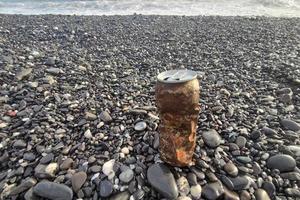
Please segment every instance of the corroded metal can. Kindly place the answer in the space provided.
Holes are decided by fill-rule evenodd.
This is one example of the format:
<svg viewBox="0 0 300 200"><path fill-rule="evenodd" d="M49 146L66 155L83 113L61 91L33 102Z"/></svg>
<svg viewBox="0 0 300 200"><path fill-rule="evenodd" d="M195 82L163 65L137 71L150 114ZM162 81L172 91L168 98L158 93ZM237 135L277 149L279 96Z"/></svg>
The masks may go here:
<svg viewBox="0 0 300 200"><path fill-rule="evenodd" d="M192 159L196 142L196 133L198 117L200 109L199 102L199 85L196 72L188 70L172 70L160 73L157 77L156 92L156 102L160 118L159 132L160 140L159 150L162 160L174 166L180 166L180 167L193 165L193 161Z"/></svg>

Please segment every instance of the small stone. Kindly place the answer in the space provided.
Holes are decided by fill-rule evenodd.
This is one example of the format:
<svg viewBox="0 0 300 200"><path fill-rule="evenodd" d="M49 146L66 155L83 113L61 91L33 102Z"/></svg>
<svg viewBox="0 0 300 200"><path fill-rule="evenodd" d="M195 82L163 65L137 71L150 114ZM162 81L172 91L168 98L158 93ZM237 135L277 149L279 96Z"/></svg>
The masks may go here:
<svg viewBox="0 0 300 200"><path fill-rule="evenodd" d="M113 190L113 185L110 181L106 180L102 180L104 181L101 181L99 185L99 189L100 193L99 193L101 197L108 197L112 194Z"/></svg>
<svg viewBox="0 0 300 200"><path fill-rule="evenodd" d="M109 199L111 200L129 200L130 196L129 192L127 191L126 191L116 194Z"/></svg>
<svg viewBox="0 0 300 200"><path fill-rule="evenodd" d="M42 164L46 164L50 163L53 159L54 158L54 154L52 153L50 153L45 156L41 158L40 163Z"/></svg>
<svg viewBox="0 0 300 200"><path fill-rule="evenodd" d="M51 163L47 165L45 169L45 173L50 174L48 175L54 176L58 170L58 164L56 163Z"/></svg>
<svg viewBox="0 0 300 200"><path fill-rule="evenodd" d="M276 135L276 131L268 127L263 127L261 130L261 132L265 134L267 136L271 136Z"/></svg>
<svg viewBox="0 0 300 200"><path fill-rule="evenodd" d="M103 173L107 176L108 176L108 179L112 179L115 175L115 173L113 169L115 162L115 160L113 159L111 160L110 160L104 163L102 169Z"/></svg>
<svg viewBox="0 0 300 200"><path fill-rule="evenodd" d="M212 129L211 130L203 132L202 136L205 144L210 147L213 148L215 148L219 146L221 142L221 138L217 132L216 130Z"/></svg>
<svg viewBox="0 0 300 200"><path fill-rule="evenodd" d="M252 166L253 168L253 172L255 176L256 174L256 176L260 174L262 171L262 170L260 166L257 162L254 162Z"/></svg>
<svg viewBox="0 0 300 200"><path fill-rule="evenodd" d="M287 179L291 181L300 181L300 173L296 172L288 172L286 173L281 173L280 175L283 179Z"/></svg>
<svg viewBox="0 0 300 200"><path fill-rule="evenodd" d="M250 137L252 140L256 140L260 138L261 136L261 131L259 130L254 130L256 131L252 131L250 135Z"/></svg>
<svg viewBox="0 0 300 200"><path fill-rule="evenodd" d="M125 154L125 155L129 154L129 150L128 147L124 147L121 149L121 153Z"/></svg>
<svg viewBox="0 0 300 200"><path fill-rule="evenodd" d="M296 197L297 199L300 198L300 192L299 188L286 188L285 191L286 194L291 197Z"/></svg>
<svg viewBox="0 0 300 200"><path fill-rule="evenodd" d="M236 140L236 144L240 147L238 148L244 148L246 144L247 140L246 138L242 136L238 136Z"/></svg>
<svg viewBox="0 0 300 200"><path fill-rule="evenodd" d="M240 190L249 189L249 188L253 182L253 181L250 177L246 176L239 176L235 178L230 178L231 182L232 180L233 186L233 190L240 191Z"/></svg>
<svg viewBox="0 0 300 200"><path fill-rule="evenodd" d="M138 189L138 190L134 192L133 196L135 200L140 200L144 198L145 193L142 189Z"/></svg>
<svg viewBox="0 0 300 200"><path fill-rule="evenodd" d="M52 67L47 69L46 68L46 72L51 73L49 74L57 75L61 73L63 73L63 72L60 68L56 68Z"/></svg>
<svg viewBox="0 0 300 200"><path fill-rule="evenodd" d="M54 65L55 65L55 57L48 57L45 62L46 65L51 65L49 66Z"/></svg>
<svg viewBox="0 0 300 200"><path fill-rule="evenodd" d="M30 161L34 161L36 157L33 153L29 152L30 153L24 153L23 158L25 160Z"/></svg>
<svg viewBox="0 0 300 200"><path fill-rule="evenodd" d="M100 172L101 170L101 166L99 165L95 165L91 167L90 166L90 171L94 173Z"/></svg>
<svg viewBox="0 0 300 200"><path fill-rule="evenodd" d="M127 183L129 183L132 179L134 175L134 172L130 169L128 169L124 171L119 175L119 178L122 182Z"/></svg>
<svg viewBox="0 0 300 200"><path fill-rule="evenodd" d="M26 142L25 142L22 140L18 140L14 142L13 147L16 148L21 148L19 149L24 148L27 146Z"/></svg>
<svg viewBox="0 0 300 200"><path fill-rule="evenodd" d="M97 119L97 116L94 114L90 112L85 112L85 119L88 120L92 121Z"/></svg>
<svg viewBox="0 0 300 200"><path fill-rule="evenodd" d="M26 200L40 200L40 197L39 197L33 193L33 188L31 188L25 193L24 198Z"/></svg>
<svg viewBox="0 0 300 200"><path fill-rule="evenodd" d="M257 200L271 200L266 191L262 189L257 189L254 194L256 199Z"/></svg>
<svg viewBox="0 0 300 200"><path fill-rule="evenodd" d="M113 121L112 120L112 118L108 112L104 111L102 111L99 116L102 121L107 122Z"/></svg>
<svg viewBox="0 0 300 200"><path fill-rule="evenodd" d="M71 179L72 187L75 192L78 192L81 187L82 187L85 182L87 178L87 174L85 172L81 171L82 172L79 172L73 175Z"/></svg>
<svg viewBox="0 0 300 200"><path fill-rule="evenodd" d="M198 184L196 185L191 186L190 190L191 196L192 194L193 199L199 199L201 197L202 187Z"/></svg>
<svg viewBox="0 0 300 200"><path fill-rule="evenodd" d="M57 163L51 163L47 165L39 164L37 165L34 170L35 172L35 176L38 178L53 178L58 170L58 166Z"/></svg>
<svg viewBox="0 0 300 200"><path fill-rule="evenodd" d="M87 129L84 133L85 138L90 139L94 136L92 134L90 130L91 129Z"/></svg>
<svg viewBox="0 0 300 200"><path fill-rule="evenodd" d="M176 199L177 200L192 200L190 197L186 196L181 196Z"/></svg>
<svg viewBox="0 0 300 200"><path fill-rule="evenodd" d="M291 130L296 132L300 130L300 124L299 124L296 122L292 120L288 119L282 119L280 122L283 127L288 130Z"/></svg>
<svg viewBox="0 0 300 200"><path fill-rule="evenodd" d="M227 189L228 188L223 188L225 189L224 192L224 200L240 200L239 195L236 193Z"/></svg>
<svg viewBox="0 0 300 200"><path fill-rule="evenodd" d="M32 70L32 68L24 68L26 69L22 69L16 76L17 80L19 80L19 81L27 77L31 74Z"/></svg>
<svg viewBox="0 0 300 200"><path fill-rule="evenodd" d="M238 168L233 164L235 163L229 162L224 165L224 169L226 173L233 177L236 177L238 174Z"/></svg>
<svg viewBox="0 0 300 200"><path fill-rule="evenodd" d="M197 180L197 176L193 173L188 173L187 177L189 184L193 186L193 185L197 185L198 184Z"/></svg>
<svg viewBox="0 0 300 200"><path fill-rule="evenodd" d="M240 193L240 199L243 200L251 200L252 198L249 192L245 190L242 190Z"/></svg>
<svg viewBox="0 0 300 200"><path fill-rule="evenodd" d="M137 123L136 123L134 127L135 130L138 131L142 131L146 129L147 127L147 126L146 122L142 121Z"/></svg>
<svg viewBox="0 0 300 200"><path fill-rule="evenodd" d="M52 182L44 181L39 183L33 188L33 190L34 194L38 195L38 196L53 200L72 200L73 196L73 192L70 188L65 185Z"/></svg>
<svg viewBox="0 0 300 200"><path fill-rule="evenodd" d="M247 156L237 156L236 159L238 161L245 164L249 163L253 160L249 157Z"/></svg>
<svg viewBox="0 0 300 200"><path fill-rule="evenodd" d="M219 182L213 182L215 183L206 184L203 189L202 192L202 194L206 199L210 200L214 200L218 199L222 194L223 196L224 190L224 189L223 185Z"/></svg>
<svg viewBox="0 0 300 200"><path fill-rule="evenodd" d="M269 181L265 181L262 185L262 189L264 189L267 193L269 196L270 197L274 197L276 194L276 189L275 185L271 182Z"/></svg>
<svg viewBox="0 0 300 200"><path fill-rule="evenodd" d="M177 180L177 185L179 193L183 196L187 196L185 195L189 194L190 190L190 187L187 179L183 176L181 177Z"/></svg>
<svg viewBox="0 0 300 200"><path fill-rule="evenodd" d="M168 167L163 164L159 163L155 164L154 164L148 168L147 174L147 178L151 186L156 190L162 195L167 198L172 199L176 199L178 195L178 189L173 175Z"/></svg>
<svg viewBox="0 0 300 200"><path fill-rule="evenodd" d="M67 170L73 166L74 162L72 158L68 158L64 160L60 166L60 169L63 170Z"/></svg>
<svg viewBox="0 0 300 200"><path fill-rule="evenodd" d="M23 192L27 190L33 186L37 183L36 179L30 178L25 179L22 183L21 181L21 184L13 188L12 189L10 193L8 194L11 196L13 196Z"/></svg>
<svg viewBox="0 0 300 200"><path fill-rule="evenodd" d="M270 169L277 169L281 172L289 172L294 170L296 166L296 162L294 158L288 155L280 154L282 155L276 155L269 158L267 162L267 167Z"/></svg>

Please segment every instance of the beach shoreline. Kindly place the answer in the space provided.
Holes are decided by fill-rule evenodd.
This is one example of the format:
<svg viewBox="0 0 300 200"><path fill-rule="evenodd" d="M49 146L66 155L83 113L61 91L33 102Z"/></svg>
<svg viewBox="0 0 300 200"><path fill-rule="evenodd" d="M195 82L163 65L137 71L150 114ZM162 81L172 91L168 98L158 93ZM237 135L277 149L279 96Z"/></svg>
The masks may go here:
<svg viewBox="0 0 300 200"><path fill-rule="evenodd" d="M0 199L31 199L35 197L70 199L159 199L166 198L183 200L216 198L239 199L250 199L255 196L257 200L280 199L284 200L300 198L300 69L300 18L196 16L150 16L144 15L110 16L38 15L0 15L0 195ZM154 97L156 77L161 71L181 68L197 71L200 87L200 111L197 133L197 143L194 157L196 165L192 167L178 168L156 163L161 163L158 150L159 142L158 124L159 120Z"/></svg>

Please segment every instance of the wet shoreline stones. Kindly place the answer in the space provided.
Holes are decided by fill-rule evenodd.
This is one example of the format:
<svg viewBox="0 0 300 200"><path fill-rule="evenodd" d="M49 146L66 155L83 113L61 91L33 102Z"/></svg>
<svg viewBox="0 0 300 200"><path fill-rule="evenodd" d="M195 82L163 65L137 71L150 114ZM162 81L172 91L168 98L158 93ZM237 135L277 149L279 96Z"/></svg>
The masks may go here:
<svg viewBox="0 0 300 200"><path fill-rule="evenodd" d="M299 61L298 50L299 18L172 16L145 16L136 14L129 16L67 16L45 15L34 16L0 15L0 199L32 199L36 197L72 199L106 199L119 200L176 198L181 200L222 198L227 199L299 199L300 136L299 131L300 118ZM155 102L155 77L160 72L177 68L186 68L196 71L199 76L201 112L198 119L197 139L194 156L195 165L183 168L173 167L162 162L159 153L159 116Z"/></svg>

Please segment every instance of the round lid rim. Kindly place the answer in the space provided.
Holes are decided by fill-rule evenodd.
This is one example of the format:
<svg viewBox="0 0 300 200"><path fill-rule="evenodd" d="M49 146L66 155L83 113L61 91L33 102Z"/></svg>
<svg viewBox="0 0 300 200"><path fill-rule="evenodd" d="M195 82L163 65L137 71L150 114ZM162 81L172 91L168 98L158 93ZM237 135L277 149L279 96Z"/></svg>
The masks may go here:
<svg viewBox="0 0 300 200"><path fill-rule="evenodd" d="M180 83L187 82L193 80L197 78L197 73L195 71L186 69L176 69L172 70L169 70L162 72L157 75L157 79L159 82L166 83ZM181 79L177 80L172 79L170 80L165 80L165 78L172 76L173 73L173 76L176 72L177 74L175 75L179 76L181 75L178 73L187 73L186 76Z"/></svg>

